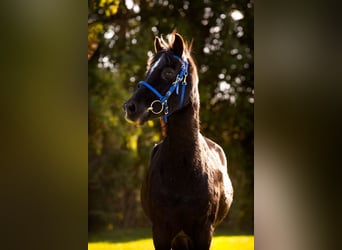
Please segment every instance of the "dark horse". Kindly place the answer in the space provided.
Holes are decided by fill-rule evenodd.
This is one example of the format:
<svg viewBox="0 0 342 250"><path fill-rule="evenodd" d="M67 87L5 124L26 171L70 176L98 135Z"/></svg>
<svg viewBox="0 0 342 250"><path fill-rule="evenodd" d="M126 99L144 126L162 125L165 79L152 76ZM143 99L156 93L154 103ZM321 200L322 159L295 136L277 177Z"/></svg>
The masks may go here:
<svg viewBox="0 0 342 250"><path fill-rule="evenodd" d="M173 32L169 37L168 41L158 37L155 38L155 55L149 62L145 81L138 82L138 88L134 94L124 105L127 120L140 125L150 119L163 116L163 120L166 125L166 138L153 148L149 170L142 186L141 195L143 209L152 222L153 226L153 241L156 250L184 249L209 250L214 229L227 215L233 199L233 189L227 173L227 163L225 154L221 147L201 134L199 127L199 105L198 78L197 70L193 60L190 55L190 49L179 34Z"/></svg>

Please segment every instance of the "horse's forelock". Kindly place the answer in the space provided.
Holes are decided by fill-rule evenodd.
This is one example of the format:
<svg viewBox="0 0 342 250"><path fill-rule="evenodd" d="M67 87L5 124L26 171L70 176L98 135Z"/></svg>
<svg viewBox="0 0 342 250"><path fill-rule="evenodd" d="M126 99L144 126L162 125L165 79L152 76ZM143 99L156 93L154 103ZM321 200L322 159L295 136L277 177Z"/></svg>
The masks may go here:
<svg viewBox="0 0 342 250"><path fill-rule="evenodd" d="M161 53L160 54L156 54L148 58L147 63L147 67L146 74L151 68L160 58L162 56Z"/></svg>

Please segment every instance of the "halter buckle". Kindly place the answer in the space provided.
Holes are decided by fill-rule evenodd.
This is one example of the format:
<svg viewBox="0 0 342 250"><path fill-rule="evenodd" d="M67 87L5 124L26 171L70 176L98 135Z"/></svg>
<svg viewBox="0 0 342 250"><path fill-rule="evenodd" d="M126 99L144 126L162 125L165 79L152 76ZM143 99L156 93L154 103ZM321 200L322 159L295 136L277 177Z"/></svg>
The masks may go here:
<svg viewBox="0 0 342 250"><path fill-rule="evenodd" d="M149 108L147 110L152 112L152 113L157 115L161 113L163 111L164 107L164 103L163 103L159 100L154 100L151 104ZM154 110L156 107L155 103L156 104L159 103L161 107L159 111L156 111Z"/></svg>
<svg viewBox="0 0 342 250"><path fill-rule="evenodd" d="M187 76L188 76L187 72L185 72L182 84L187 85L187 81L185 80L187 80Z"/></svg>

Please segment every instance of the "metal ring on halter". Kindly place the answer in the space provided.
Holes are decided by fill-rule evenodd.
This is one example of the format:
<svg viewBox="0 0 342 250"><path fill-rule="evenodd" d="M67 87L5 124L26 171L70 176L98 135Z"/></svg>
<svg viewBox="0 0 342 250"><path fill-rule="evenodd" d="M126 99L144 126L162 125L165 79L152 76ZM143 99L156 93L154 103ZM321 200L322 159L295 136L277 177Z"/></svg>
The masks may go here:
<svg viewBox="0 0 342 250"><path fill-rule="evenodd" d="M151 111L152 113L157 115L161 113L163 111L164 107L164 103L163 103L159 100L154 100L151 104L149 108L147 110ZM153 109L153 105L156 103L160 103L161 107L162 108L158 111L154 111Z"/></svg>

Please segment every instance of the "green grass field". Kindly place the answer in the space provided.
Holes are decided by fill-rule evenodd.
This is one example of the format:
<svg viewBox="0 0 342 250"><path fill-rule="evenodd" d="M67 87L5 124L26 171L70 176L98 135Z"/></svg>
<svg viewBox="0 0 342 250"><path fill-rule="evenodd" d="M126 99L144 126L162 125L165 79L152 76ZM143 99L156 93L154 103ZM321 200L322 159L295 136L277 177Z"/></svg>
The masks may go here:
<svg viewBox="0 0 342 250"><path fill-rule="evenodd" d="M103 232L89 235L88 250L154 250L153 243L151 237L151 233L150 229L131 229L127 230L123 230ZM214 235L211 246L211 250L224 250L228 249L241 250L254 250L254 236L250 235L228 235L227 231L221 230L217 230Z"/></svg>

